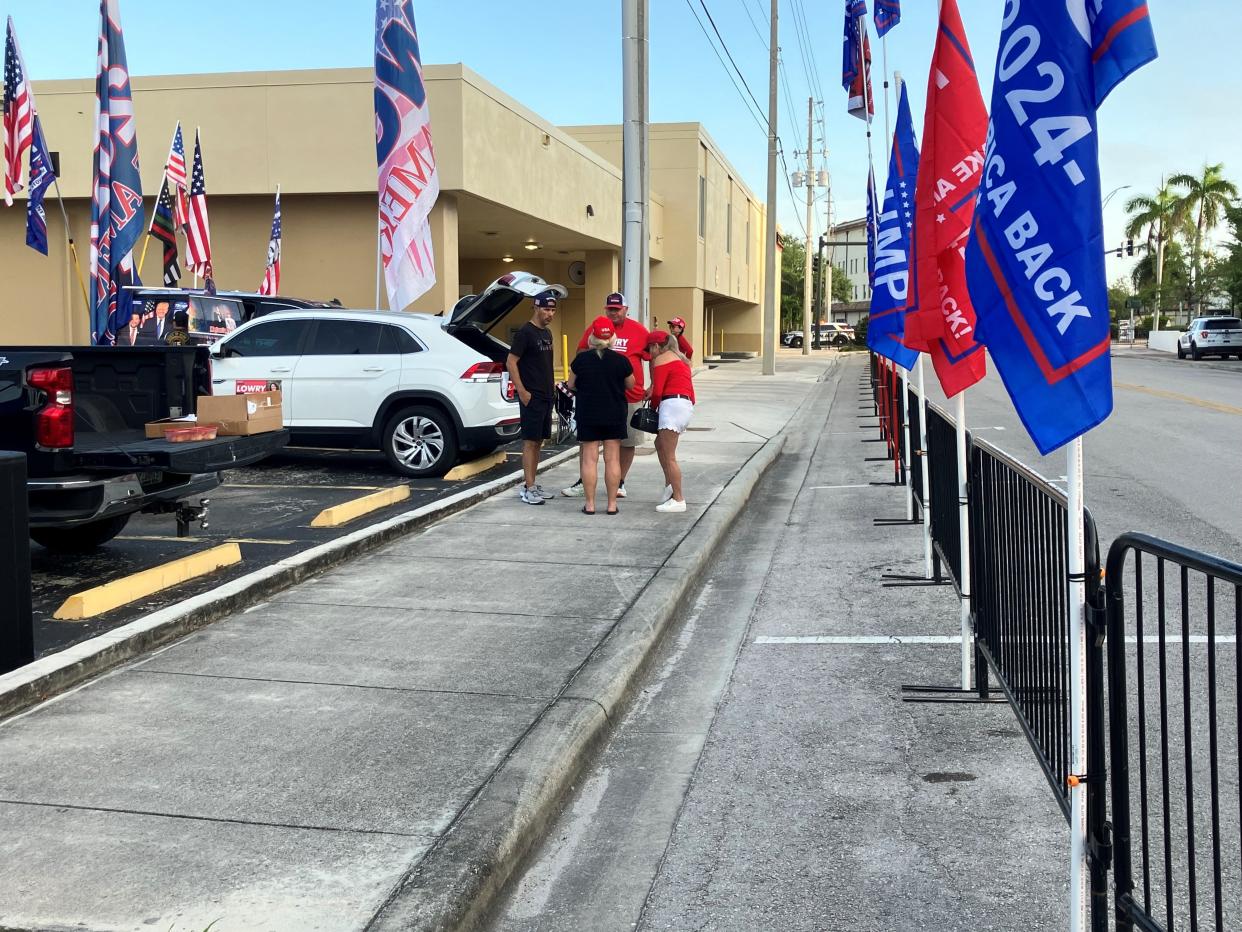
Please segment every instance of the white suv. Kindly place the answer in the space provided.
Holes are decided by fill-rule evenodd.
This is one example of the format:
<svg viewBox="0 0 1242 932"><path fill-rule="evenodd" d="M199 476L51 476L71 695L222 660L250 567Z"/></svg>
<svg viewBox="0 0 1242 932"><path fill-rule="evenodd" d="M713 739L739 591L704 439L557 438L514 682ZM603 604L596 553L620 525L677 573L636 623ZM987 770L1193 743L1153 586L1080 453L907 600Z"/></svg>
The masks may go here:
<svg viewBox="0 0 1242 932"><path fill-rule="evenodd" d="M501 277L480 295L463 298L447 316L316 307L276 312L251 321L212 347L214 394L242 394L270 389L281 389L285 427L290 428L292 444L382 450L397 473L413 477L439 476L453 468L461 451L486 452L519 436L519 410L503 364L509 347L487 333L526 298L550 291L564 298L566 290L522 271Z"/></svg>

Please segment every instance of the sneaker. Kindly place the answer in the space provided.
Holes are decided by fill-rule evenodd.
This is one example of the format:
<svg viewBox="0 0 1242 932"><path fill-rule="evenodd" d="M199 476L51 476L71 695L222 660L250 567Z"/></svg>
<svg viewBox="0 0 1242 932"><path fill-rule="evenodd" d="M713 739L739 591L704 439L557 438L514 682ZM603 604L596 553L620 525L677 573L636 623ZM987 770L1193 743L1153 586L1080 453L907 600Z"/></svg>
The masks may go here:
<svg viewBox="0 0 1242 932"><path fill-rule="evenodd" d="M544 500L537 490L537 488L527 488L523 487L520 494L521 501L529 505L544 505Z"/></svg>
<svg viewBox="0 0 1242 932"><path fill-rule="evenodd" d="M619 498L626 498L627 495L624 482L621 482L618 489L617 496Z"/></svg>
<svg viewBox="0 0 1242 932"><path fill-rule="evenodd" d="M584 491L581 479L569 487L565 488L561 490L561 495L567 497L584 497Z"/></svg>
<svg viewBox="0 0 1242 932"><path fill-rule="evenodd" d="M536 484L533 488L543 500L549 500L554 497L553 493L546 491L540 484Z"/></svg>
<svg viewBox="0 0 1242 932"><path fill-rule="evenodd" d="M670 498L669 500L657 506L655 510L661 513L684 513L687 509L686 501L678 501Z"/></svg>
<svg viewBox="0 0 1242 932"><path fill-rule="evenodd" d="M668 501L672 498L673 492L671 485L666 485L664 488L661 499L661 504Z"/></svg>

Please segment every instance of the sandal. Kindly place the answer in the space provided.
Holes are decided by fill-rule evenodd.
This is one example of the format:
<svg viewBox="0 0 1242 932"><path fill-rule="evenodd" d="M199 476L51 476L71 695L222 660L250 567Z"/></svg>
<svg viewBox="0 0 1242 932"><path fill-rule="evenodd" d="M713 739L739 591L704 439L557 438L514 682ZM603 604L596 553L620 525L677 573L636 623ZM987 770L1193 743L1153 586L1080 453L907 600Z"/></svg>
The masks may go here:
<svg viewBox="0 0 1242 932"><path fill-rule="evenodd" d="M589 510L585 505L580 509L582 514L592 516L597 513L593 510Z"/></svg>
<svg viewBox="0 0 1242 932"><path fill-rule="evenodd" d="M618 513L618 509L612 509L606 511L607 516L608 515L617 515Z"/></svg>

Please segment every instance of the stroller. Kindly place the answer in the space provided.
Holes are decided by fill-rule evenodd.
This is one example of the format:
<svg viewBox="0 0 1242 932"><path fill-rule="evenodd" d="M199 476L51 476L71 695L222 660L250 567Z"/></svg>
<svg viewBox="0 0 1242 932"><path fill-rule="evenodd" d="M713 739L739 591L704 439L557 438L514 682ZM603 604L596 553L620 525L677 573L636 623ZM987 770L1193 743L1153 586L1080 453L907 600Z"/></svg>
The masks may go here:
<svg viewBox="0 0 1242 932"><path fill-rule="evenodd" d="M554 404L556 426L554 442L558 444L571 443L576 440L576 425L574 416L575 408L575 396L565 381L557 381L554 386Z"/></svg>

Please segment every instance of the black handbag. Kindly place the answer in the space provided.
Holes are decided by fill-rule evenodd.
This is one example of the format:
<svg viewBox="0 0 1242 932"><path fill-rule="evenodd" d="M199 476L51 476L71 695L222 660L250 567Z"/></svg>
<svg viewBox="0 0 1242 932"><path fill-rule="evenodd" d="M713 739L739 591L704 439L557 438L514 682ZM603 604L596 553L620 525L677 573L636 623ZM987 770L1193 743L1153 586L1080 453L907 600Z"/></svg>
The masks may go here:
<svg viewBox="0 0 1242 932"><path fill-rule="evenodd" d="M658 432L659 419L657 410L649 405L645 405L636 410L631 417L630 425L633 429L644 432L654 434Z"/></svg>

